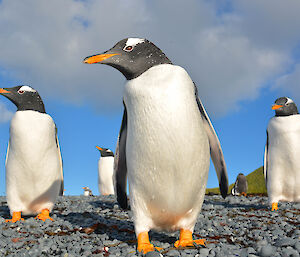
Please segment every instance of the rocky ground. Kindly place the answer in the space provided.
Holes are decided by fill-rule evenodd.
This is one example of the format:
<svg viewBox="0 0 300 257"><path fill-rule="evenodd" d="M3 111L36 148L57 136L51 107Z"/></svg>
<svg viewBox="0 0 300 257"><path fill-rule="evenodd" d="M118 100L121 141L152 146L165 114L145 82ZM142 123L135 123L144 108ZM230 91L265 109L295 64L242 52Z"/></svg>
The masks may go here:
<svg viewBox="0 0 300 257"><path fill-rule="evenodd" d="M118 256L130 257L139 256L136 251L136 240L133 225L130 218L130 212L120 210L113 196L96 196L92 197L76 196L65 196L58 199L52 214L55 221L38 221L31 217L24 217L25 221L12 224L3 222L10 216L5 197L0 197L0 256L60 256L64 257L87 256L107 256L111 257ZM300 250L300 203L280 203L278 212L271 212L267 204L267 198L258 196L240 197L228 196L225 201L219 196L206 196L202 211L199 215L194 234L195 238L205 238L207 242L207 248L174 249L172 244L178 239L178 233L171 234L154 232L150 232L150 237L153 244L164 249L160 252L164 256L196 256L200 257L229 256L253 257L258 256L299 256ZM146 254L146 257L160 256L159 253L154 252Z"/></svg>

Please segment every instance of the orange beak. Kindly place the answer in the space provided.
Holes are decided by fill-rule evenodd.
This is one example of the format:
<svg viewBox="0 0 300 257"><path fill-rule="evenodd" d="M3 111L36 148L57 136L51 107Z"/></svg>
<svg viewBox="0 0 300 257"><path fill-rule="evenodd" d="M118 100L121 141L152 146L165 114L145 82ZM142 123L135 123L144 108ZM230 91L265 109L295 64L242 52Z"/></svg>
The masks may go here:
<svg viewBox="0 0 300 257"><path fill-rule="evenodd" d="M98 63L113 56L118 55L120 54L98 54L100 55L89 56L91 57L86 57L83 62L89 64Z"/></svg>
<svg viewBox="0 0 300 257"><path fill-rule="evenodd" d="M97 146L96 147L97 149L101 151L103 150L101 147Z"/></svg>
<svg viewBox="0 0 300 257"><path fill-rule="evenodd" d="M11 92L6 90L2 88L0 88L0 93L11 93Z"/></svg>
<svg viewBox="0 0 300 257"><path fill-rule="evenodd" d="M272 110L275 110L280 108L284 106L282 105L277 105L275 104L272 106Z"/></svg>

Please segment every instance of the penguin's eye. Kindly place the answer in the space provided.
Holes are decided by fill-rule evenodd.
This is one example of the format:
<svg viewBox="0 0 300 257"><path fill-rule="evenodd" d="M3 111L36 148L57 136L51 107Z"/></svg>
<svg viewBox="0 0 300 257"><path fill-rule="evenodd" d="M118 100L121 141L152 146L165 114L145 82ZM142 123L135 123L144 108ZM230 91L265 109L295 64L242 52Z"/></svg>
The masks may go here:
<svg viewBox="0 0 300 257"><path fill-rule="evenodd" d="M20 94L22 94L26 91L22 90L18 90L19 95Z"/></svg>
<svg viewBox="0 0 300 257"><path fill-rule="evenodd" d="M133 50L133 46L126 46L123 50L127 52L131 52Z"/></svg>

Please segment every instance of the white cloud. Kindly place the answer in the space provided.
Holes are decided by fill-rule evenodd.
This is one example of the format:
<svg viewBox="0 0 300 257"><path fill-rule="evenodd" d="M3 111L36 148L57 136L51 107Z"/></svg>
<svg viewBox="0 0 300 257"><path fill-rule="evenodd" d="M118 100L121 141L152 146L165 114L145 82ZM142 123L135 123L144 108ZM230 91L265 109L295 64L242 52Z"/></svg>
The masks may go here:
<svg viewBox="0 0 300 257"><path fill-rule="evenodd" d="M17 79L36 88L42 96L53 97L74 103L85 101L93 102L98 108L116 109L121 107L124 78L118 71L103 65L83 65L82 61L84 57L109 49L118 41L127 37L145 37L157 44L174 63L185 67L197 85L208 111L220 116L238 107L238 102L244 99L254 99L268 80L276 78L285 72L292 61L291 52L300 40L297 25L300 21L298 1L289 0L289 4L271 0L263 1L232 1L230 8L226 8L218 2L198 1L170 1L112 0L97 1L93 0L80 1L68 0L37 1L33 0L3 0L0 4L0 67L6 70Z"/></svg>
<svg viewBox="0 0 300 257"><path fill-rule="evenodd" d="M245 99L254 99L259 95L259 91L266 81L276 74L284 70L284 65L288 63L288 58L284 53L270 49L257 47L246 37L242 35L235 35L221 26L222 27L212 28L205 30L198 36L196 57L199 64L191 68L194 74L198 73L200 89L199 90L206 99L214 99L214 103L210 104L210 108L213 113L224 114L230 109L236 109L238 101ZM197 67L202 67L202 69L197 69ZM219 108L223 106L223 110Z"/></svg>
<svg viewBox="0 0 300 257"><path fill-rule="evenodd" d="M9 121L12 117L13 116L13 112L10 111L6 108L5 103L4 105L1 101L0 103L0 123L4 123Z"/></svg>
<svg viewBox="0 0 300 257"><path fill-rule="evenodd" d="M298 104L300 107L300 89L299 91L300 85L300 63L297 63L291 73L284 75L278 79L277 80L275 86L274 84L274 88L286 89L285 90L285 92L289 93L292 98L297 102L298 100L299 104Z"/></svg>

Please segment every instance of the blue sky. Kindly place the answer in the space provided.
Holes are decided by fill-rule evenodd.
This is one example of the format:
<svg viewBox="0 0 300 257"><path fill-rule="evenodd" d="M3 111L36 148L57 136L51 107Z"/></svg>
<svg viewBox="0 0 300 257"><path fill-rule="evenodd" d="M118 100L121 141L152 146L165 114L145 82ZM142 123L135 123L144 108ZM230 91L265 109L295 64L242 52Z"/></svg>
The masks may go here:
<svg viewBox="0 0 300 257"><path fill-rule="evenodd" d="M109 147L114 151L122 117L122 93L125 80L119 72L105 65L83 65L82 61L84 57L107 50L120 40L127 37L145 37L159 46L174 63L183 66L187 70L198 87L200 97L208 112L220 139L228 168L229 182L233 183L238 173L242 172L246 174L263 165L263 155L268 119L274 115L270 107L276 98L286 95L292 98L300 106L300 36L298 32L300 2L272 0L234 1L185 1L173 0L171 6L169 1L126 1L118 0L95 1L89 0L85 1L63 0L43 1L1 0L0 7L0 87L10 87L21 84L28 84L38 90L44 101L48 113L52 116L58 127L58 133L63 156L66 194L76 195L81 194L83 186L89 186L97 195L97 164L100 152L94 146ZM5 195L5 161L6 149L9 136L9 119L16 109L14 105L5 98L0 97L0 194ZM208 187L218 186L217 178L212 164L208 181Z"/></svg>

